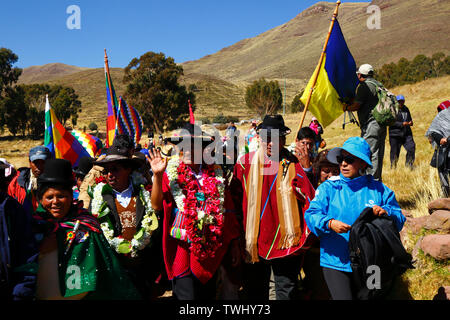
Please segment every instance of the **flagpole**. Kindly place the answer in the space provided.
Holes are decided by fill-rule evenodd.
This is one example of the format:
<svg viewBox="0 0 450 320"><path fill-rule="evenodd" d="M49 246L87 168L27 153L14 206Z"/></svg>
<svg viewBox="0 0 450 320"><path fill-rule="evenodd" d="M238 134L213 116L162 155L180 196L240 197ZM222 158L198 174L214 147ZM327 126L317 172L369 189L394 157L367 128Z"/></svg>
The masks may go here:
<svg viewBox="0 0 450 320"><path fill-rule="evenodd" d="M109 91L109 95L111 100L112 110L112 115L114 119L114 123L116 123L117 119L116 107L115 102L115 93L113 96L113 88L110 74L109 63L107 55L106 48L104 48L105 57L104 55L105 70L107 79L107 86ZM108 141L110 140L108 127L108 123L109 115L107 116L106 133L106 147L110 147L110 145L114 141ZM115 130L114 132L114 137L111 139L114 140L115 134ZM107 95L108 97L108 92ZM109 113L109 108L108 111Z"/></svg>
<svg viewBox="0 0 450 320"><path fill-rule="evenodd" d="M320 57L319 62L314 74L313 82L312 82L304 109L301 120L300 124L297 131L299 131L302 127L306 114L312 95L315 86L318 78L318 75L324 59L326 50L333 28L336 19L338 14L338 9L341 3L341 1L339 0L336 2L336 6L329 29L327 37Z"/></svg>
<svg viewBox="0 0 450 320"><path fill-rule="evenodd" d="M104 59L105 67L108 79L108 83L111 84L111 80L109 67L108 56L107 58L106 47L104 50L105 54ZM111 100L112 104L114 104L112 92L112 90L111 85L109 89L110 91ZM115 111L113 107L113 111L115 118L116 116Z"/></svg>

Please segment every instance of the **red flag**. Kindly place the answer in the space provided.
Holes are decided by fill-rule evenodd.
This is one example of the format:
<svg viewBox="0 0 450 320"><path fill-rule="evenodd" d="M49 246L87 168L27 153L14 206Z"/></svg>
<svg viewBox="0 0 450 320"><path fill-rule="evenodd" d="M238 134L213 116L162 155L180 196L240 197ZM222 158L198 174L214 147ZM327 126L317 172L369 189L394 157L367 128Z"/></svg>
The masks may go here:
<svg viewBox="0 0 450 320"><path fill-rule="evenodd" d="M190 100L188 100L189 108L190 118L190 122L191 124L195 124L195 119L194 114L192 110L192 103L191 105Z"/></svg>

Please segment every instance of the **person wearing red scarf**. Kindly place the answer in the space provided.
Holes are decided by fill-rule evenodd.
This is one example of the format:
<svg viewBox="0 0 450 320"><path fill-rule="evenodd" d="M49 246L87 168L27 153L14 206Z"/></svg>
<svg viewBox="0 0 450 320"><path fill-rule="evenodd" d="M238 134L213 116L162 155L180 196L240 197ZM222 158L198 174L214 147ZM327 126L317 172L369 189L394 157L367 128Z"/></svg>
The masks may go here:
<svg viewBox="0 0 450 320"><path fill-rule="evenodd" d="M233 177L230 185L232 191L237 214L241 219L244 231L242 237L245 241L245 248L246 262L244 266L244 293L248 299L269 300L269 281L272 268L274 276L277 301L297 298L296 282L301 268L301 255L310 245L313 240L304 220L304 214L314 196L314 190L297 158L285 148L286 136L290 133L290 129L284 125L284 121L281 115L267 115L257 129L260 146L257 151L248 153L240 158L235 166Z"/></svg>

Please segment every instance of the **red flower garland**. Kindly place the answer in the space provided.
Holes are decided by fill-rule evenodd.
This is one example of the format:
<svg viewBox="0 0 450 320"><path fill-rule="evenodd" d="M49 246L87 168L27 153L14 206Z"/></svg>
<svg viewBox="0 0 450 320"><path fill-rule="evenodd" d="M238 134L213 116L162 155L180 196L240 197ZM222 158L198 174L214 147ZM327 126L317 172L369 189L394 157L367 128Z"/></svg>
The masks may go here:
<svg viewBox="0 0 450 320"><path fill-rule="evenodd" d="M95 179L95 183L96 185L102 183L108 183L106 177L102 175L96 178Z"/></svg>
<svg viewBox="0 0 450 320"><path fill-rule="evenodd" d="M201 189L192 172L188 166L181 161L179 167L177 168L178 178L177 182L185 195L184 204L184 214L186 215L185 226L187 231L188 237L191 242L190 249L195 255L201 259L209 257L213 257L217 249L221 246L222 240L223 216L220 212L220 193L217 186L220 183L215 176L214 166L210 165L203 167L202 174L202 179L203 186ZM198 210L203 210L208 217L212 218L213 223L200 226L198 218ZM204 199L198 199L197 195L203 191Z"/></svg>

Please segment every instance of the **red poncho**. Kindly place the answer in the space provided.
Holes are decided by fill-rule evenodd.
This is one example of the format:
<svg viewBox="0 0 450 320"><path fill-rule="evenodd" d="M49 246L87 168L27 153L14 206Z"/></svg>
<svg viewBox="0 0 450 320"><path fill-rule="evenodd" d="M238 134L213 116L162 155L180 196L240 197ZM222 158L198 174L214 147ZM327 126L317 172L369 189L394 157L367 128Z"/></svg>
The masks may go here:
<svg viewBox="0 0 450 320"><path fill-rule="evenodd" d="M222 244L215 253L214 257L210 257L201 260L192 253L188 242L174 238L169 234L175 218L172 212L176 208L176 204L171 192L169 182L166 172L163 177L163 192L164 196L163 203L164 210L163 233L163 253L166 270L169 279L186 276L192 273L197 278L203 283L205 283L210 280L220 265L225 254L229 246L230 241L239 237L239 224L234 214L232 201L228 189L225 189L224 208L225 206Z"/></svg>

